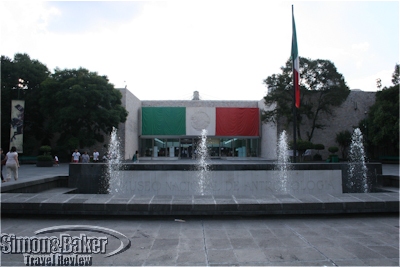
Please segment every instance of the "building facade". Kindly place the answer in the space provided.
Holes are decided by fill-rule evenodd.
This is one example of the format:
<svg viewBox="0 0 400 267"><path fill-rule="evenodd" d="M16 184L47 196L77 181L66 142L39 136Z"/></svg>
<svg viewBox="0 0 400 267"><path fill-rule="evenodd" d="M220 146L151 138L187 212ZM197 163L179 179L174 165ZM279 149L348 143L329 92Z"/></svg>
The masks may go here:
<svg viewBox="0 0 400 267"><path fill-rule="evenodd" d="M292 130L272 123L261 123L260 117L262 111L266 109L263 99L258 101L224 101L200 100L196 91L192 100L177 100L141 101L126 88L120 90L122 94L122 104L129 113L126 122L119 125L118 133L120 137L124 160L131 159L137 150L140 157L151 159L193 159L196 155L196 147L200 140L203 129L207 131L207 142L210 158L225 158L229 159L242 158L262 158L268 160L276 160L276 149L279 132L286 130L290 141ZM352 90L345 102L339 107L335 109L335 116L323 118L327 123L327 127L315 134L312 143L323 143L327 149L330 146L337 146L335 139L336 133L345 130L352 131L365 116L370 107L375 101L375 92L365 92L358 90ZM329 153L321 150L322 157L327 157ZM307 130L306 124L302 129Z"/></svg>
<svg viewBox="0 0 400 267"><path fill-rule="evenodd" d="M119 134L123 149L124 159L130 159L137 149L140 157L164 159L191 159L196 157L196 148L200 140L203 130L206 130L208 150L210 158L219 158L268 157L266 150L262 150L263 142L263 136L267 131L260 120L260 113L263 106L263 101L221 101L197 100L194 96L194 100L140 101L128 89L119 89L123 95L122 103L129 113L127 121L119 126ZM276 137L276 127L270 124L269 130ZM270 147L274 150L269 151L272 158L275 153L275 147ZM276 142L273 138L269 140Z"/></svg>

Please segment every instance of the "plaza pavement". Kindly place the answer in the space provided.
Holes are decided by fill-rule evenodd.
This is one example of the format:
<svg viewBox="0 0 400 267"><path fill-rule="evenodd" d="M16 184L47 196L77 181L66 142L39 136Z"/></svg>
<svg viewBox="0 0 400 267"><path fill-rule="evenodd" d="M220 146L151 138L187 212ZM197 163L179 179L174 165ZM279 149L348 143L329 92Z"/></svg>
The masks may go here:
<svg viewBox="0 0 400 267"><path fill-rule="evenodd" d="M280 215L258 216L153 216L140 217L136 216L97 216L7 215L1 217L1 232L21 236L35 236L35 231L48 227L63 225L85 225L105 227L119 232L128 237L131 242L130 248L119 254L106 258L102 255L93 255L93 266L247 266L399 266L399 213L375 213L373 214L303 215L284 216ZM33 165L21 165L19 180L7 183L19 183L29 179L68 175L68 164L62 164L58 167L48 168L38 168ZM25 266L22 254L1 254L1 266ZM392 175L398 174L398 165L383 165L383 174ZM110 248L119 244L110 241Z"/></svg>

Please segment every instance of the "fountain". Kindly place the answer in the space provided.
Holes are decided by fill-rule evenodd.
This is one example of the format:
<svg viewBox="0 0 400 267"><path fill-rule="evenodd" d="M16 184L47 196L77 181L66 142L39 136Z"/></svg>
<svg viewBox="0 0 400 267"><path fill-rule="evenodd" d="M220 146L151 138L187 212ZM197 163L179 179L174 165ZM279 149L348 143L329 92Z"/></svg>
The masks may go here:
<svg viewBox="0 0 400 267"><path fill-rule="evenodd" d="M69 164L68 188L57 188L56 193L42 194L38 188L48 187L48 185L29 184L10 185L8 189L2 187L2 203L2 213L19 214L82 214L105 215L209 215L244 214L248 215L263 214L321 214L371 212L398 212L399 204L398 193L394 192L369 194L369 188L374 188L374 180L370 179L370 183L366 183L366 167L355 167L349 172L349 163L288 163L286 133L280 135L278 149L278 157L282 163L271 163L260 160L237 161L225 162L221 160L213 162L211 172L207 150L207 132L203 130L201 141L198 146L198 162L194 164L165 160L138 164L122 163L117 132L114 128L110 137L107 163L87 163ZM359 155L363 151L361 135L357 129L354 140L355 145L350 154ZM378 174L382 172L381 163L360 164L367 165L370 172ZM355 175L362 177L361 189L353 189L346 186L350 180L355 185ZM31 193L27 190L35 190L37 197L26 197L24 193ZM354 160L353 165L358 166L363 157L358 157L359 161ZM364 192L366 196L361 196L352 192ZM59 178L52 178L49 182L58 181ZM357 168L363 171L363 175L358 174Z"/></svg>
<svg viewBox="0 0 400 267"><path fill-rule="evenodd" d="M122 183L121 171L122 167L120 145L120 141L117 134L117 130L114 126L111 133L107 151L107 159L103 183L100 193L104 193L115 194L122 193L123 188Z"/></svg>
<svg viewBox="0 0 400 267"><path fill-rule="evenodd" d="M356 128L353 133L350 148L349 154L348 183L348 187L352 189L352 191L366 193L370 192L370 186L368 181L367 172L368 174L368 169L365 162L365 155L363 143L363 137L362 133L359 128Z"/></svg>
<svg viewBox="0 0 400 267"><path fill-rule="evenodd" d="M223 197L235 195L256 197L260 197L277 194L296 195L312 194L317 195L336 194L360 192L371 192L370 188L374 188L376 181L370 179L372 183L367 183L366 164L362 162L360 167L359 160L354 160L351 164L343 163L334 164L330 163L289 163L287 136L285 130L280 134L277 146L277 162L273 163L264 162L257 160L235 162L228 160L224 162L220 160L213 162L210 172L211 162L208 157L207 140L207 130L202 130L201 139L196 148L197 154L196 164L186 164L189 162L158 160L150 164L138 164L122 163L120 148L120 143L117 136L117 130L113 128L108 148L108 162L104 164L77 164L70 166L69 187L77 188L77 192L85 194L109 194L127 197L138 196L216 196ZM356 138L351 153L355 155L362 149L359 130L354 132ZM369 171L377 174L381 173L381 165L368 163Z"/></svg>
<svg viewBox="0 0 400 267"><path fill-rule="evenodd" d="M201 139L196 149L197 151L197 158L198 156L196 168L198 172L198 176L197 174L198 179L199 191L200 195L204 195L206 193L206 189L209 184L209 169L208 158L207 137L207 130L203 129L201 133Z"/></svg>
<svg viewBox="0 0 400 267"><path fill-rule="evenodd" d="M279 172L279 178L281 186L281 190L286 193L287 191L288 171L290 168L289 162L290 158L288 154L288 145L286 132L284 129L280 135L277 146L277 169Z"/></svg>

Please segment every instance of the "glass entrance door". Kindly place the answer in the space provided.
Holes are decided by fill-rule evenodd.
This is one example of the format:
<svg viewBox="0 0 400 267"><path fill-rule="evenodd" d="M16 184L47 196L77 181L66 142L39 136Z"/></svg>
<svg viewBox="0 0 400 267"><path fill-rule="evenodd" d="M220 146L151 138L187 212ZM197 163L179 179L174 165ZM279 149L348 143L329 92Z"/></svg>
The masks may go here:
<svg viewBox="0 0 400 267"><path fill-rule="evenodd" d="M193 142L192 138L185 138L180 140L180 158L183 159L192 159L193 149Z"/></svg>

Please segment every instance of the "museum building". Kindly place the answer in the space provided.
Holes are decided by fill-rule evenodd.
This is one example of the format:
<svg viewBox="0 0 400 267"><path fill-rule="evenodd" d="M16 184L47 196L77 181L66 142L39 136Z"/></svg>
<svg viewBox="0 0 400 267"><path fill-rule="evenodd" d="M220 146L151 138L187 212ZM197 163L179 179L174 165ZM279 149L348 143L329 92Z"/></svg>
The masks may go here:
<svg viewBox="0 0 400 267"><path fill-rule="evenodd" d="M121 142L121 149L125 160L132 159L134 153L138 150L140 158L153 159L189 159L194 158L197 145L200 141L203 129L207 130L207 142L210 158L238 159L243 158L261 158L267 160L277 160L276 150L279 132L285 129L285 125L281 125L273 123L262 123L260 118L262 111L267 109L263 99L258 101L200 100L199 93L194 91L192 100L139 100L128 88L119 89L122 95L121 103L128 112L127 121L118 125L118 135ZM316 144L320 143L328 147L337 145L335 138L337 133L344 130L352 131L359 122L366 117L368 110L375 102L375 92L366 92L356 89L351 91L346 100L338 107L334 109L335 117L328 114L321 115L321 121L327 125L324 129L319 129L312 141ZM302 136L307 136L307 124L303 124ZM320 153L326 158L329 152L326 149Z"/></svg>
<svg viewBox="0 0 400 267"><path fill-rule="evenodd" d="M265 135L267 130L271 132L270 145L276 144L276 127L270 125L267 129L267 125L261 123L260 118L263 101L228 101L200 100L198 92L194 92L193 100L178 100L140 101L128 89L119 89L123 96L122 101L123 105L129 113L127 121L119 126L119 136L122 141L122 148L125 159L130 159L137 149L141 158L162 159L192 159L196 157L196 148L201 139L203 130L206 131L208 151L211 158L269 157L266 152L261 150L262 145L267 148ZM275 147L270 147L271 159L275 156Z"/></svg>

